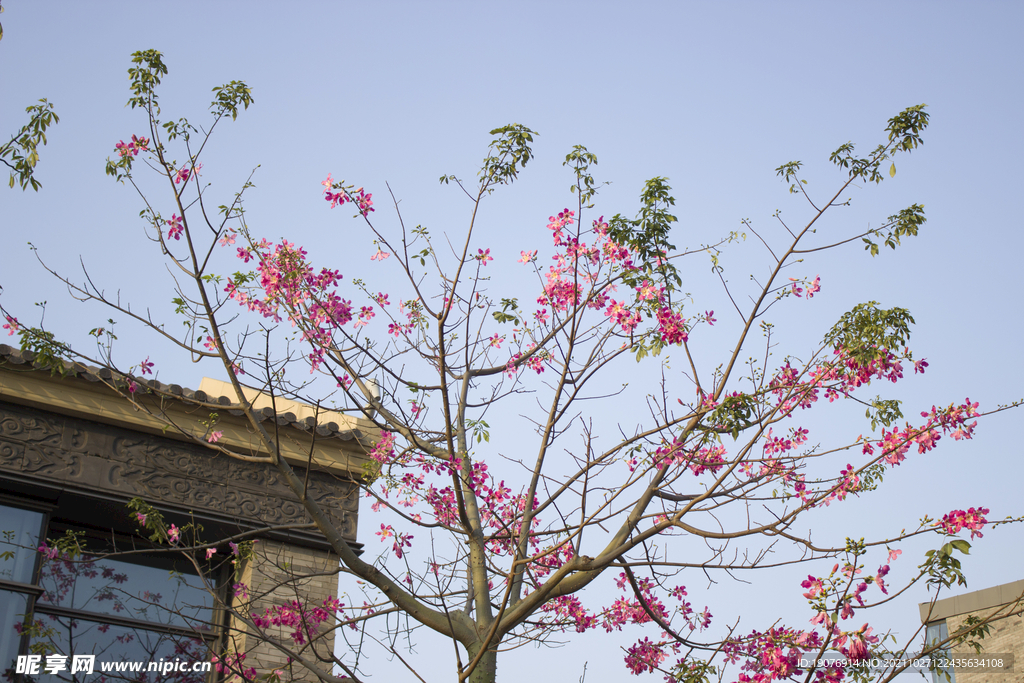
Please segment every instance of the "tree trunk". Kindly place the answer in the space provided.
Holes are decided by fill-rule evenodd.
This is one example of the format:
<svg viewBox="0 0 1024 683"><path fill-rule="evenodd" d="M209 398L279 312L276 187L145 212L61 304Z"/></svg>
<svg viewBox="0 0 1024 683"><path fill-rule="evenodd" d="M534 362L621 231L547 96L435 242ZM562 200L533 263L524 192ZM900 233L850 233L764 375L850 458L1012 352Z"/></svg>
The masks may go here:
<svg viewBox="0 0 1024 683"><path fill-rule="evenodd" d="M497 654L496 650L498 643L492 641L488 649L481 658L467 680L467 683L495 683L496 679L496 674ZM468 647L469 662L473 660L479 651L479 644Z"/></svg>

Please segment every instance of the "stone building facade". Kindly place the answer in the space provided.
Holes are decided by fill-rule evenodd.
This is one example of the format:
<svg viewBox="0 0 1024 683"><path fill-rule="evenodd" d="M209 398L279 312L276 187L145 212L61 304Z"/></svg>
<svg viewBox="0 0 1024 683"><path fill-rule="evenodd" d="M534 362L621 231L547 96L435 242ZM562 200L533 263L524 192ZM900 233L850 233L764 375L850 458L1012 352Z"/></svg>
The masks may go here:
<svg viewBox="0 0 1024 683"><path fill-rule="evenodd" d="M0 344L0 676L35 650L66 657L51 662L65 681L97 680L102 662L138 660L169 662L244 654L244 665L262 674L287 666L288 653L256 637L239 615L266 614L295 600L318 605L338 591L338 560L323 537L309 526L305 509L272 465L233 458L205 444L202 437L213 429L223 434L216 444L254 459L265 455L240 409L229 398L152 382L139 382L129 401L123 397L125 379L103 369L67 365L63 377L33 364L33 357ZM260 409L262 425L277 437L282 453L351 546L356 548L358 478L362 474L373 423L337 414L301 418L283 401ZM154 542L128 503L139 498L182 533L177 546ZM328 659L334 648L333 620L324 623L320 635L300 647L289 637L294 628L281 627L283 641L294 653L312 661ZM135 680L212 681L225 676L210 670L126 677ZM59 538L75 539L84 555L40 554L38 547ZM95 672L72 671L74 655L92 655ZM25 670L20 680L38 680Z"/></svg>
<svg viewBox="0 0 1024 683"><path fill-rule="evenodd" d="M932 672L933 683L946 683L948 673L950 683L1024 683L1024 580L1019 581L919 605L921 619L926 628L926 641L930 643L941 642L968 626L968 619L990 620L988 635L979 641L983 649L980 655L966 643L949 648L948 653L954 659L961 656L983 658L987 655L1012 655L1012 657L998 657L1003 660L1003 671L986 670L982 672L961 667L943 672Z"/></svg>

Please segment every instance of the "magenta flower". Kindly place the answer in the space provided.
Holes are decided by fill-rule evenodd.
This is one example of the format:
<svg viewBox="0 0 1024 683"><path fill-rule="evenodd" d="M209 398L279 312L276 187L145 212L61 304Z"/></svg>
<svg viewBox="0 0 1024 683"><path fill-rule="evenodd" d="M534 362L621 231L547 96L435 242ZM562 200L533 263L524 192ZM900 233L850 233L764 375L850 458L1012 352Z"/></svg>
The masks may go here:
<svg viewBox="0 0 1024 683"><path fill-rule="evenodd" d="M174 180L175 184L186 182L193 174L197 175L203 164L196 164L194 168L190 168L187 164L175 173Z"/></svg>
<svg viewBox="0 0 1024 683"><path fill-rule="evenodd" d="M145 360L140 363L140 370L143 375L151 374L154 364L149 361L149 356Z"/></svg>
<svg viewBox="0 0 1024 683"><path fill-rule="evenodd" d="M181 530L177 528L173 523L168 530L168 535L169 541L172 545L178 543L180 536Z"/></svg>
<svg viewBox="0 0 1024 683"><path fill-rule="evenodd" d="M478 249L478 255L473 258L481 262L481 265L486 266L488 262L493 260L493 257L490 256L490 249Z"/></svg>
<svg viewBox="0 0 1024 683"><path fill-rule="evenodd" d="M174 214L171 219L165 222L169 226L167 235L168 239L180 240L180 237L183 231L182 218Z"/></svg>

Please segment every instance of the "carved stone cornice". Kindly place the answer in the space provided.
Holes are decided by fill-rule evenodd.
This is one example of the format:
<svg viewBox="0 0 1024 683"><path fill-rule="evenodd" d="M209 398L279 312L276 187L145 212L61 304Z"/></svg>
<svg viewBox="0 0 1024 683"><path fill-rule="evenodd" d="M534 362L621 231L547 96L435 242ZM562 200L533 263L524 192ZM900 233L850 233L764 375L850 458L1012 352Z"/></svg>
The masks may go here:
<svg viewBox="0 0 1024 683"><path fill-rule="evenodd" d="M66 364L67 377L55 376L47 369L35 367L31 353L24 354L0 343L0 400L141 432L189 442L201 441L210 431L211 415L216 414L215 429L223 433L218 443L242 455L259 457L268 455L249 421L230 397L216 396L150 380L136 379L138 390L131 395L125 390L126 380L107 369L74 364ZM312 461L313 468L360 476L379 430L371 420L328 412L318 424L311 416L304 419L291 412L275 412L267 406L253 411L262 427L276 438L281 455L294 465L303 466Z"/></svg>
<svg viewBox="0 0 1024 683"><path fill-rule="evenodd" d="M240 461L198 445L22 405L0 402L0 478L6 473L50 487L127 500L137 496L159 508L163 504L182 510L236 519L245 526L302 523L308 521L303 507L272 466ZM308 481L308 495L317 501L333 518L344 538L353 543L356 537L358 489L348 476L328 470L312 469L307 473L300 468L297 473Z"/></svg>

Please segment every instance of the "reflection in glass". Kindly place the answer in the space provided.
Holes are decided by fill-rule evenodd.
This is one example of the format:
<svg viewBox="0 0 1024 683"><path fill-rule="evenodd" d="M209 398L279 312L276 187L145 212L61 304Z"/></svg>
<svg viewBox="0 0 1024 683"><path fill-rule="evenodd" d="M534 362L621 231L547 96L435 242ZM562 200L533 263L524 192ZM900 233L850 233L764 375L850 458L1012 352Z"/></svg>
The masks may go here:
<svg viewBox="0 0 1024 683"><path fill-rule="evenodd" d="M39 543L39 535L44 513L0 505L0 580L29 584L33 583L33 575ZM13 553L9 558L5 553Z"/></svg>
<svg viewBox="0 0 1024 683"><path fill-rule="evenodd" d="M78 559L54 558L44 563L40 580L44 593L39 599L40 606L50 605L101 614L113 615L160 624L205 629L210 624L212 613L212 596L205 590L199 577L175 572L167 565L162 567L131 563L116 559L97 559L83 554Z"/></svg>
<svg viewBox="0 0 1024 683"><path fill-rule="evenodd" d="M80 683L104 680L140 682L173 681L177 683L202 683L207 675L201 671L170 671L163 676L159 668L163 662L178 662L190 668L192 664L205 662L208 648L202 638L163 633L54 615L40 615L36 621L42 632L33 636L32 644L66 656L69 663L74 655L91 655L95 657L93 674L69 672L70 667L55 673L61 681ZM151 665L157 670L149 671Z"/></svg>
<svg viewBox="0 0 1024 683"><path fill-rule="evenodd" d="M20 643L19 633L23 622L23 616L27 610L27 595L0 590L0 679L4 679L9 668L13 672L15 658L18 654Z"/></svg>
<svg viewBox="0 0 1024 683"><path fill-rule="evenodd" d="M926 645L930 647L935 645L948 639L948 628L945 620L939 622L935 622L926 626ZM932 677L933 683L955 683L955 674L952 668L947 667L945 668L934 668L932 671ZM950 652L947 646L932 652L931 657L933 660L938 659L947 658Z"/></svg>

